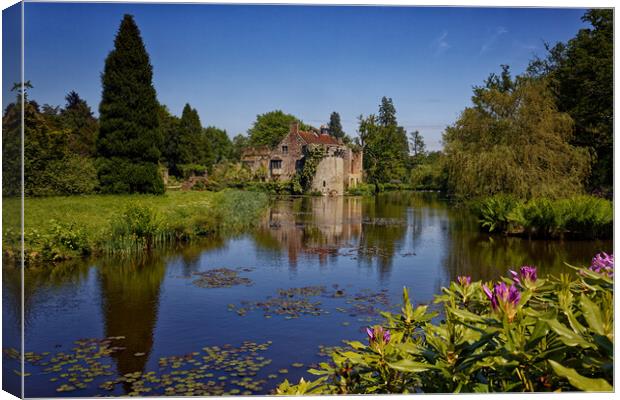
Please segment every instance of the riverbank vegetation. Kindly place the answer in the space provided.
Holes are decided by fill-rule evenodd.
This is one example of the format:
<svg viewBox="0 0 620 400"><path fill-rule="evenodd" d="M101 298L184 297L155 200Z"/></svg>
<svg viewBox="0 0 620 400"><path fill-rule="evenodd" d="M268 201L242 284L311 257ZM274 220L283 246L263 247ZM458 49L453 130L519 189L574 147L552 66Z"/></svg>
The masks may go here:
<svg viewBox="0 0 620 400"><path fill-rule="evenodd" d="M613 205L611 201L591 196L584 195L554 200L544 197L523 201L509 195L497 195L469 203L472 211L478 216L481 228L488 232L493 232L531 237L546 238L568 238L572 237L594 239L600 239L611 238L613 233Z"/></svg>
<svg viewBox="0 0 620 400"><path fill-rule="evenodd" d="M319 378L292 384L286 380L277 388L277 393L285 395L320 394L453 393L585 391L613 392L613 283L614 257L603 253L595 256L589 268L575 268L575 273L538 277L535 266L522 266L519 271L511 271L498 282L473 282L469 276L460 276L436 298L433 305L412 306L407 289L403 290L403 306L400 314L384 312L385 323L367 328L368 344L350 340L347 347L332 350L330 360L307 372ZM437 321L436 305L442 313L441 321Z"/></svg>
<svg viewBox="0 0 620 400"><path fill-rule="evenodd" d="M26 261L30 263L56 261L95 254L117 254L132 253L166 245L189 241L205 236L237 233L256 226L269 201L265 194L231 190L225 190L220 192L169 192L162 196L146 195L99 195L60 197L27 198L25 202L25 229L24 233ZM20 234L19 220L13 225L3 224L3 250L5 258L12 259L19 257ZM9 199L4 198L3 218L12 213L19 213L20 202L18 198Z"/></svg>

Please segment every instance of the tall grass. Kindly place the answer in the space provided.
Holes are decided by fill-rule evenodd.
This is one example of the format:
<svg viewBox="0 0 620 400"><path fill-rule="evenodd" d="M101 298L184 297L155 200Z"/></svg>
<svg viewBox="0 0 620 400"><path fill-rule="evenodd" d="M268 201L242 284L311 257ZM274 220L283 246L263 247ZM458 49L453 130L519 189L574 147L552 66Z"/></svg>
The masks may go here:
<svg viewBox="0 0 620 400"><path fill-rule="evenodd" d="M517 200L513 197L504 195L498 195L473 202L471 208L478 217L481 229L490 232L497 232L511 234L521 234L532 237L553 238L572 238L595 239L611 238L613 232L613 202L592 196L576 196L564 199L554 200L547 198L537 198L524 202Z"/></svg>
<svg viewBox="0 0 620 400"><path fill-rule="evenodd" d="M268 203L268 196L262 193L225 190L220 192L169 192L162 196L142 195L102 195L36 198L27 198L25 202L25 242L27 261L54 261L78 257L90 254L124 254L146 251L169 244L187 241L207 235L237 233L256 225ZM19 252L20 229L18 220L14 222L6 216L19 212L19 199L4 198L3 213L5 223L3 227L3 255L13 259Z"/></svg>

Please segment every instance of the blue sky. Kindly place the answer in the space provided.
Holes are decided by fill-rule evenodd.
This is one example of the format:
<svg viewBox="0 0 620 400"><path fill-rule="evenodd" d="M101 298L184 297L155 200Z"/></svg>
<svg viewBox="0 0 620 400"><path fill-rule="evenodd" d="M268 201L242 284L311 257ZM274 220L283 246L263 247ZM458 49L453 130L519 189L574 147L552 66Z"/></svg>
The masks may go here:
<svg viewBox="0 0 620 400"><path fill-rule="evenodd" d="M580 19L583 9L363 7L311 6L227 6L223 5L26 3L25 26L26 54L26 77L35 85L30 95L41 104L63 105L66 92L74 89L97 111L101 92L100 75L123 13L134 14L154 69L154 84L160 101L178 116L187 101L197 109L204 126L212 125L225 129L231 137L247 131L257 114L280 108L316 126L327 122L331 111L339 111L346 133L356 135L357 116L376 112L382 96L393 97L399 123L409 130L419 129L431 150L440 148L441 133L470 102L472 86L479 84L492 72L498 72L500 64L507 64L520 74L534 54L544 54L544 42L567 41L584 25Z"/></svg>

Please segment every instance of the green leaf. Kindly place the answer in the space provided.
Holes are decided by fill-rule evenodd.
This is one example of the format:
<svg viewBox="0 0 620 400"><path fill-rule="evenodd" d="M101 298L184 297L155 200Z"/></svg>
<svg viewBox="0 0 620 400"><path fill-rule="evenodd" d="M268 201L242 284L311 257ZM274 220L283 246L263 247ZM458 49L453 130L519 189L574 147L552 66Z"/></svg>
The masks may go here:
<svg viewBox="0 0 620 400"><path fill-rule="evenodd" d="M431 365L406 359L404 359L391 363L387 363L390 368L405 372L422 372L434 367Z"/></svg>
<svg viewBox="0 0 620 400"><path fill-rule="evenodd" d="M548 360L555 372L560 376L567 378L571 384L578 389L585 391L602 392L612 392L613 388L607 381L601 378L594 379L582 376L578 372L571 368L567 368L552 360Z"/></svg>
<svg viewBox="0 0 620 400"><path fill-rule="evenodd" d="M362 343L358 341L345 341L348 345L357 350L365 349L367 346Z"/></svg>
<svg viewBox="0 0 620 400"><path fill-rule="evenodd" d="M484 322L484 319L481 317L468 311L454 308L449 308L449 311L457 317L463 320L475 322Z"/></svg>
<svg viewBox="0 0 620 400"><path fill-rule="evenodd" d="M552 320L545 320L551 329L559 335L561 341L565 344L572 347L575 346L580 346L584 348L591 348L595 346L593 344L589 343L585 340L579 335L562 324L553 318Z"/></svg>
<svg viewBox="0 0 620 400"><path fill-rule="evenodd" d="M590 328L598 334L601 335L605 335L604 324L600 309L598 306L583 294L582 293L580 300L581 309L584 316Z"/></svg>

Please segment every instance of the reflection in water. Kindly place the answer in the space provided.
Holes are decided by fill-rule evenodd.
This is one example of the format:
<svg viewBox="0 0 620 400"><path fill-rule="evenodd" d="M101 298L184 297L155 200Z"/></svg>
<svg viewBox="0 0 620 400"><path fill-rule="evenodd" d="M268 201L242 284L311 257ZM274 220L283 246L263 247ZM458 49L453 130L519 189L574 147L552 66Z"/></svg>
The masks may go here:
<svg viewBox="0 0 620 400"><path fill-rule="evenodd" d="M163 257L142 257L134 260L113 262L108 261L99 267L99 279L101 290L105 337L124 336L121 345L127 349L113 354L120 375L133 372L143 372L153 345L153 335L156 323L159 304L160 289L165 273L165 265ZM126 391L131 387L127 385Z"/></svg>
<svg viewBox="0 0 620 400"><path fill-rule="evenodd" d="M242 316L227 310L227 305L242 300L261 301L280 288L339 284L353 291L368 289L374 292L385 290L393 302L399 302L402 286L408 286L417 303L431 302L433 296L458 275L471 275L474 279L495 280L506 273L507 268L530 264L538 266L541 272L557 273L566 269L562 263L584 264L598 251L612 251L612 242L586 242L536 241L480 234L475 221L465 210L453 207L433 193L388 193L373 197L300 197L275 200L258 230L235 238L210 238L182 248L171 248L134 260L77 261L49 268L27 269L25 290L26 346L29 351L57 351L54 346L65 348L82 337L125 336L116 345L127 348L112 355L118 374L157 369L157 356L194 352L206 345L219 345L251 339L260 342L273 340L273 371L290 366L292 350L306 366L317 361L315 348L320 345L336 345L361 333L361 322L333 309L329 316L308 320L301 318L287 321L285 327L275 318L266 321L261 314ZM191 274L211 268L247 266L248 261L255 264L244 274L255 283L251 286L205 289L192 285ZM19 268L4 266L3 312L5 345L19 347L19 341L7 342L7 329L17 330L19 326L20 287ZM29 378L33 397L49 397L57 394L47 375L33 373ZM94 383L92 388L75 395L103 394ZM14 380L13 365L2 372ZM281 274L283 261L293 273ZM297 381L300 377L291 372L286 378ZM329 308L327 299L320 299Z"/></svg>

